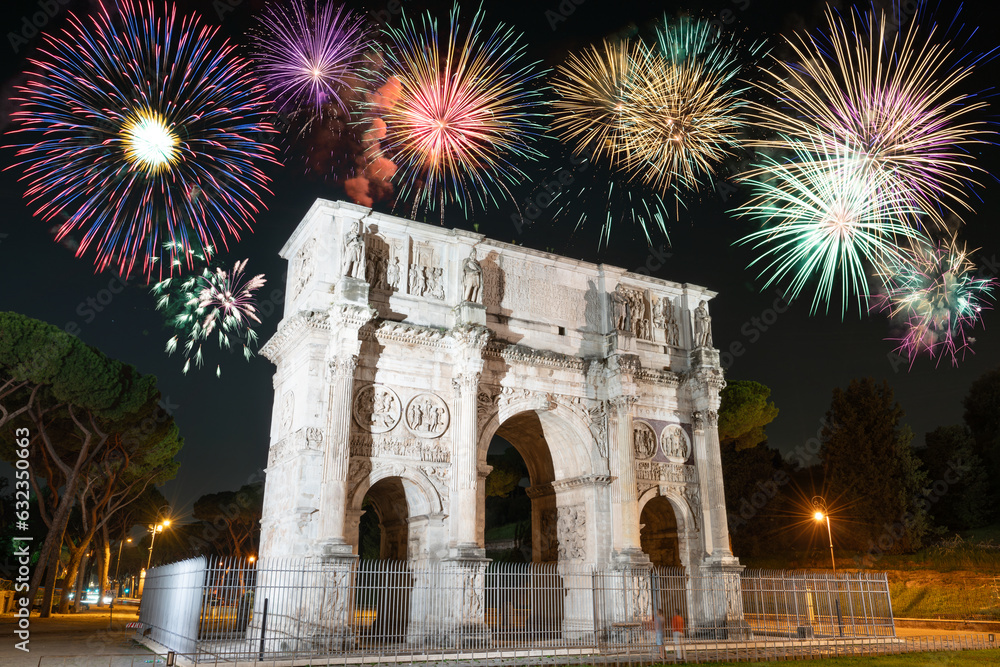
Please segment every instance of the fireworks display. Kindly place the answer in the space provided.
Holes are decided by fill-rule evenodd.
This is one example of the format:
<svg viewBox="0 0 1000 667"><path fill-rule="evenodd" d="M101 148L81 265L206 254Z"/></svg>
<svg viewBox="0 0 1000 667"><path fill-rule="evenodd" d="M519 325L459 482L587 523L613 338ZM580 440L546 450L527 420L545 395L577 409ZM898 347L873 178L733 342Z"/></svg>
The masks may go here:
<svg viewBox="0 0 1000 667"><path fill-rule="evenodd" d="M968 334L980 322L982 311L987 308L997 281L979 276L966 248L953 239L948 242L931 243L921 239L913 243L912 251L882 270L887 290L875 304L875 308L888 313L903 329L901 337L888 339L898 342L897 351L914 362L919 355L926 354L938 361L949 356L954 366L976 340Z"/></svg>
<svg viewBox="0 0 1000 667"><path fill-rule="evenodd" d="M795 158L787 160L765 159L753 178L748 180L754 197L736 212L763 221L764 228L743 238L740 242L764 251L751 265L764 264L761 274L770 274L765 286L788 280L787 294L794 300L814 276L818 281L811 308L814 313L824 302L827 312L836 287L841 294L841 315L845 313L852 295L863 310L867 310L868 269L899 257L898 241L916 237L917 233L907 222L907 215L914 213L904 194L897 194L884 183L891 177L848 151L818 158L820 147L810 144L796 146Z"/></svg>
<svg viewBox="0 0 1000 667"><path fill-rule="evenodd" d="M607 185L607 215L602 226L602 243L610 239L613 218L636 220L650 240L649 228L655 225L665 234L667 211L663 198L673 198L677 209L684 203L684 196L697 191L713 177L720 162L736 155L745 123L744 115L746 86L736 82L748 63L762 52L761 44L744 45L729 32L721 35L709 22L683 17L674 21L664 20L657 30L655 43L649 45L637 38L593 46L571 55L558 68L552 85L559 97L554 104L556 132L578 153L592 155L595 163L610 168L608 176L620 182ZM617 216L612 202L628 189L628 200L638 200L639 206L626 208ZM646 193L640 182L650 187Z"/></svg>
<svg viewBox="0 0 1000 667"><path fill-rule="evenodd" d="M467 27L462 29L457 4L451 11L446 34L439 33L437 19L425 14L419 23L405 16L382 31L386 41L383 94L373 103L372 110L385 125L380 148L395 165L400 198L413 201L413 216L420 207L444 209L446 204L456 202L462 205L495 203L497 190L512 199L508 186L519 183L525 176L516 161L542 156L532 143L541 134L541 95L535 84L540 75L534 64L525 62L523 39L515 31L502 25L487 29L482 11L476 13Z"/></svg>
<svg viewBox="0 0 1000 667"><path fill-rule="evenodd" d="M248 63L234 54L234 46L224 41L213 47L217 29L204 26L197 17L178 17L173 7L160 17L144 0L122 0L120 18L102 12L85 21L71 15L68 27L56 37L46 36L26 85L19 87L21 108L13 114L22 136L34 140L17 151L29 183L26 195L43 221L62 220L55 239L81 233L77 256L93 251L98 271L113 265L124 276L136 268L149 277L179 263L191 267L197 246L223 246L240 235L263 206L260 193L270 180L261 169L274 153L266 138L271 132L264 89L253 81ZM165 247L169 255L159 262Z"/></svg>
<svg viewBox="0 0 1000 667"><path fill-rule="evenodd" d="M185 360L182 373L187 373L193 362L198 368L204 364L204 345L216 338L220 349L228 350L241 349L246 360L253 357L251 346L257 342L257 334L253 329L254 323L260 323L256 308L255 292L267 282L263 275L249 277L243 274L248 260L237 262L232 270L204 268L201 273L185 277L171 277L152 286L152 292L157 298L157 309L165 311L168 325L177 332L167 343L166 351L171 354L178 349L182 350ZM211 253L196 253L196 258L207 263ZM216 365L216 374L221 376L221 367Z"/></svg>
<svg viewBox="0 0 1000 667"><path fill-rule="evenodd" d="M799 34L787 40L796 57L794 62L779 62L758 86L776 101L755 106L759 125L776 133L776 138L757 142L758 147L784 149L804 135L816 136L827 152L851 151L884 173L883 188L905 191L913 206L940 225L944 213L968 208L965 197L977 166L970 160L969 147L989 140L990 127L974 118L985 102L964 91L963 83L971 75L976 59L962 57L948 41L934 42L936 27L924 39L920 21L910 21L902 31L883 14L853 15L849 24L829 7L827 11L828 32L815 36Z"/></svg>
<svg viewBox="0 0 1000 667"><path fill-rule="evenodd" d="M613 167L627 165L631 160L628 151L631 133L638 132L645 98L640 92L656 74L650 71L657 66L659 76L673 76L663 59L654 58L649 48L640 42L605 42L600 47L592 46L579 53L571 53L563 64L558 67L552 84L558 96L553 105L555 112L554 127L563 139L579 154L589 154L593 159Z"/></svg>
<svg viewBox="0 0 1000 667"><path fill-rule="evenodd" d="M295 0L290 4L270 3L258 20L258 29L253 36L260 77L281 111L292 114L305 109L313 119L321 117L325 106L329 105L349 114L345 91L350 91L363 76L366 51L371 47L370 36L362 16L329 0Z"/></svg>
<svg viewBox="0 0 1000 667"><path fill-rule="evenodd" d="M737 82L749 63L763 51L762 43L743 44L729 31L720 32L709 21L685 18L666 22L657 32L657 56L667 62L665 66L653 68L648 82L638 92L639 99L637 131L629 133L627 146L632 168L661 193L675 192L678 197L686 191L697 190L714 175L717 165L727 158L735 156L746 121L744 114L746 85Z"/></svg>

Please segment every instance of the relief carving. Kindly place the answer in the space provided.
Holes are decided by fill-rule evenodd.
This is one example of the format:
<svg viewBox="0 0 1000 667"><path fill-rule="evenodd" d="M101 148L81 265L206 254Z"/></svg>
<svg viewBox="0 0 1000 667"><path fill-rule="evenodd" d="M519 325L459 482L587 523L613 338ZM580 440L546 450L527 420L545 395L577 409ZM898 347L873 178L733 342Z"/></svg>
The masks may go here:
<svg viewBox="0 0 1000 667"><path fill-rule="evenodd" d="M296 255L294 261L296 268L296 277L292 292L293 299L299 296L307 283L311 280L315 271L315 250L318 245L318 241L315 237L301 247Z"/></svg>
<svg viewBox="0 0 1000 667"><path fill-rule="evenodd" d="M445 299L443 269L437 266L434 249L431 245L415 243L413 248L414 260L409 266L409 281L408 290L411 295L439 299Z"/></svg>
<svg viewBox="0 0 1000 667"><path fill-rule="evenodd" d="M671 299L667 296L659 297L653 296L652 301L653 325L657 328L663 330L666 344L675 347L679 346L679 329L677 318L676 310Z"/></svg>
<svg viewBox="0 0 1000 667"><path fill-rule="evenodd" d="M365 430L372 433L382 433L393 429L399 422L402 410L399 398L391 388L381 385L369 385L359 390L356 396L352 412L356 423Z"/></svg>
<svg viewBox="0 0 1000 667"><path fill-rule="evenodd" d="M695 466L676 463L666 463L650 461L637 461L636 466L636 479L654 482L669 482L692 483L697 482L697 474Z"/></svg>
<svg viewBox="0 0 1000 667"><path fill-rule="evenodd" d="M686 432L679 425L671 424L664 428L660 437L660 445L662 452L668 459L681 462L687 460L691 454L690 442Z"/></svg>
<svg viewBox="0 0 1000 667"><path fill-rule="evenodd" d="M574 560L582 560L586 558L586 513L585 506L581 504L573 506L557 508L557 532L558 538L557 555L559 561Z"/></svg>
<svg viewBox="0 0 1000 667"><path fill-rule="evenodd" d="M646 423L641 421L633 421L633 443L636 460L648 460L656 453L656 437L654 432L650 426Z"/></svg>
<svg viewBox="0 0 1000 667"><path fill-rule="evenodd" d="M349 447L351 456L370 458L396 457L429 462L447 463L450 459L450 450L448 445L438 440L420 440L413 438L374 437L368 434L356 434L351 436Z"/></svg>
<svg viewBox="0 0 1000 667"><path fill-rule="evenodd" d="M292 425L294 410L294 395L292 391L287 391L282 398L281 407L281 413L279 425L279 434L283 436L289 433Z"/></svg>
<svg viewBox="0 0 1000 667"><path fill-rule="evenodd" d="M445 402L435 394L423 393L412 398L406 407L406 423L409 430L420 437L429 438L437 438L447 430L449 423L449 413Z"/></svg>

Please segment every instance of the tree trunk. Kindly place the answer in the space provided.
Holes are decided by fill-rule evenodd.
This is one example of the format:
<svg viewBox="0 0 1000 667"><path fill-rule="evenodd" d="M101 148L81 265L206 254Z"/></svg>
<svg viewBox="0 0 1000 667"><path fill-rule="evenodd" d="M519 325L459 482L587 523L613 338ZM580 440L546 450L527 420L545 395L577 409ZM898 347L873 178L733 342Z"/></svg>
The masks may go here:
<svg viewBox="0 0 1000 667"><path fill-rule="evenodd" d="M70 413L81 432L86 434L73 468L66 474L63 495L52 517L52 523L41 550L38 562L44 562L47 557L51 558L50 553L55 550L58 558L71 511L76 502L77 488L84 466L92 460L94 453L104 445L107 436L96 437L96 443L94 434L85 430L70 409ZM31 415L45 446L50 447L49 437L44 423L40 416ZM43 569L37 568L32 577L28 598L33 599L42 580ZM43 601L42 609L43 617L48 616L52 593L50 586L45 595L49 606Z"/></svg>
<svg viewBox="0 0 1000 667"><path fill-rule="evenodd" d="M111 554L111 549L110 542L106 525L101 528L101 536L99 548L100 561L99 570L100 592L97 607L104 607L104 601L105 592L110 588L109 577Z"/></svg>
<svg viewBox="0 0 1000 667"><path fill-rule="evenodd" d="M74 588L80 569L80 564L89 547L90 538L84 537L76 549L70 548L71 554L69 563L67 567L67 574L59 607L59 613L69 613L70 597L70 591Z"/></svg>
<svg viewBox="0 0 1000 667"><path fill-rule="evenodd" d="M80 612L85 602L87 587L89 566L92 551L88 550L82 558L74 589L74 612Z"/></svg>
<svg viewBox="0 0 1000 667"><path fill-rule="evenodd" d="M34 576L40 579L42 574L46 574L46 583L43 595L39 614L41 618L46 618L50 617L55 587L56 582L58 578L62 538L60 535L59 548L50 550L48 561L44 568L40 566L36 568L36 572ZM35 593L31 591L31 598L33 601ZM43 562L39 559L39 566ZM35 587L32 591L38 591Z"/></svg>

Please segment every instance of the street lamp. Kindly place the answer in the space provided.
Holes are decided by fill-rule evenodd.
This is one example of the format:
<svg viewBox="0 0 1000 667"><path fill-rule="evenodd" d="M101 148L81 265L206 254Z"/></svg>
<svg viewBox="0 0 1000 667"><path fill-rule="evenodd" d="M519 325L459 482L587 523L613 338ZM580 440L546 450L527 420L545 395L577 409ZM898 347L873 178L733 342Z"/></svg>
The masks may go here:
<svg viewBox="0 0 1000 667"><path fill-rule="evenodd" d="M127 538L121 541L120 542L120 546L116 563L115 578L115 599L120 595L120 583L119 578L120 560L123 546L125 542L131 543L133 538Z"/></svg>
<svg viewBox="0 0 1000 667"><path fill-rule="evenodd" d="M170 525L170 521L165 519L162 523L148 526L148 530L152 534L146 571L148 572L150 568L154 542L155 542L155 535L161 532Z"/></svg>
<svg viewBox="0 0 1000 667"><path fill-rule="evenodd" d="M828 532L829 543L833 573L836 583L836 570L829 514L824 497L819 496L815 496L812 500L814 511L813 517L817 522L821 522L825 521ZM843 624L841 612L839 590L835 599L836 614L837 613L840 636L843 637Z"/></svg>
<svg viewBox="0 0 1000 667"><path fill-rule="evenodd" d="M821 496L815 496L812 500L814 511L813 517L817 522L821 522L825 521L828 532L829 544L833 573L836 574L836 570L831 530L829 516L825 501Z"/></svg>

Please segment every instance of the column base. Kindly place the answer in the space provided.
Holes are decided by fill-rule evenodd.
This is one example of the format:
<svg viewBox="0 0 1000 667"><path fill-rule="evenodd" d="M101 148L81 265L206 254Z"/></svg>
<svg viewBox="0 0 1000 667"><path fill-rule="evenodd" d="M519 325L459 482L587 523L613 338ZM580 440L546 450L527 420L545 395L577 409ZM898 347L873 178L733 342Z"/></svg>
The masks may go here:
<svg viewBox="0 0 1000 667"><path fill-rule="evenodd" d="M345 560L352 561L360 558L353 553L353 545L341 539L331 539L327 540L319 541L314 545L313 556L318 558L324 563Z"/></svg>
<svg viewBox="0 0 1000 667"><path fill-rule="evenodd" d="M651 562L648 555L639 548L635 547L631 547L618 551L612 552L611 563L615 569L631 567L651 567Z"/></svg>
<svg viewBox="0 0 1000 667"><path fill-rule="evenodd" d="M449 545L448 556L443 560L448 561L478 562L481 561L487 563L492 562L492 559L486 558L486 551L476 543L460 543Z"/></svg>

